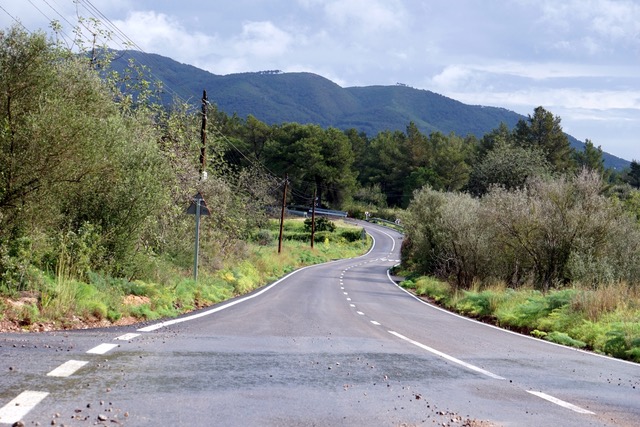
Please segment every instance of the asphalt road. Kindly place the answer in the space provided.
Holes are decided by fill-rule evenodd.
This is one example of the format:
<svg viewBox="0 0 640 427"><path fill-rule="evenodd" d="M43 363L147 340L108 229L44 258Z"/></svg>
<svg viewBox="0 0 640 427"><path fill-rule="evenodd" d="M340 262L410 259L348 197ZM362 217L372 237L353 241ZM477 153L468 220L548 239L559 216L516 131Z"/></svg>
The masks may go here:
<svg viewBox="0 0 640 427"><path fill-rule="evenodd" d="M640 426L640 365L623 362L525 337L456 316L420 301L396 286L386 272L399 261L400 234L371 225L365 226L376 242L372 250L365 256L302 269L254 293L174 320L122 328L38 334L4 334L0 336L0 425L10 425L21 419L25 425L232 426L411 426L415 425L488 426Z"/></svg>

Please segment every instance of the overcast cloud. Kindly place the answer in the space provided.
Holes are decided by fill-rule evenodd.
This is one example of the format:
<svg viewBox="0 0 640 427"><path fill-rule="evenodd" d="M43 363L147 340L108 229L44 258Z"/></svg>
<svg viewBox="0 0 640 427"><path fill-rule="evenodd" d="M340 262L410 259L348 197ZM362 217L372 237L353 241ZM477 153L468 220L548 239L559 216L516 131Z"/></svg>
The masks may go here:
<svg viewBox="0 0 640 427"><path fill-rule="evenodd" d="M321 75L344 87L403 83L416 88L430 90L466 103L503 107L527 115L540 105L561 117L564 130L582 141L588 138L608 152L629 160L640 159L638 146L640 131L640 0L243 0L208 2L184 0L81 0L77 8L72 0L40 0L18 1L0 0L0 25L5 29L18 18L28 30L47 29L49 19L61 21L69 40L78 15L108 20L121 32L114 34L115 48L125 48L125 36L146 52L159 54L219 74L278 69L286 72L307 71Z"/></svg>

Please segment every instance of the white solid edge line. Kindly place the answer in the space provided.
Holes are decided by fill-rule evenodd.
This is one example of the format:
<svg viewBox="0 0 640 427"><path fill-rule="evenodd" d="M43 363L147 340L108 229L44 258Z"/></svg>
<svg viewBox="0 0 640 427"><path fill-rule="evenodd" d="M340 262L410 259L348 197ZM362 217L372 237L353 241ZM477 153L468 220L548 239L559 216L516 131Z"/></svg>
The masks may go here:
<svg viewBox="0 0 640 427"><path fill-rule="evenodd" d="M118 344L103 343L87 351L86 353L93 354L97 354L101 355L106 353L115 348L118 347Z"/></svg>
<svg viewBox="0 0 640 427"><path fill-rule="evenodd" d="M538 392L529 390L527 392L536 396L565 408L566 408L578 413L594 415L595 413L564 401L549 395L542 392Z"/></svg>
<svg viewBox="0 0 640 427"><path fill-rule="evenodd" d="M466 317L462 316L429 303L421 299L407 290L403 288L392 279L388 269L387 271L387 276L390 282L399 289L404 292L417 301L433 309L438 310L449 315L486 327L491 328L527 339L534 340L538 342L585 354L602 358L634 366L638 366L637 363L621 359L618 359L605 355L587 351L574 347L570 347L559 344L553 342L540 339L527 335L501 328L497 326L482 322Z"/></svg>
<svg viewBox="0 0 640 427"><path fill-rule="evenodd" d="M115 338L115 340L129 341L130 340L139 336L141 335L137 333L128 333L126 334L125 334Z"/></svg>
<svg viewBox="0 0 640 427"><path fill-rule="evenodd" d="M50 393L46 392L30 391L28 390L23 392L0 409L0 423L8 424L12 424L19 421Z"/></svg>
<svg viewBox="0 0 640 427"><path fill-rule="evenodd" d="M501 380L505 380L505 378L473 365L463 361L418 342L404 336L394 331L387 331L391 334L416 346L434 354L443 358L449 361L460 365L468 369L475 371L492 378Z"/></svg>
<svg viewBox="0 0 640 427"><path fill-rule="evenodd" d="M161 322L137 329L140 332L151 332L162 328L168 326L196 319L202 317L207 316L220 311L231 307L235 305L249 300L261 295L274 287L291 276L301 271L320 266L348 260L349 259L342 259L303 267L290 273L259 291L244 297L232 301L223 305L192 315ZM372 235L372 244L370 249L364 254L358 257L352 258L353 259L362 258L368 256L373 250L376 244L375 239Z"/></svg>
<svg viewBox="0 0 640 427"><path fill-rule="evenodd" d="M58 377L68 377L74 374L78 370L84 366L89 363L87 361L69 360L53 370L47 374L47 376Z"/></svg>

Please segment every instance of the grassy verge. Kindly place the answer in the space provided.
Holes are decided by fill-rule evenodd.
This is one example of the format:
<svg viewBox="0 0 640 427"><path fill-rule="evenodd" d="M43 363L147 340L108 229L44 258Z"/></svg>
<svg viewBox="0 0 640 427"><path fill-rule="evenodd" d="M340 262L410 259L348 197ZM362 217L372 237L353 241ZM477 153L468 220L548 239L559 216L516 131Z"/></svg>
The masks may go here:
<svg viewBox="0 0 640 427"><path fill-rule="evenodd" d="M268 228L257 231L250 241L243 243L242 255L226 260L222 266L213 272L201 267L197 281L193 280L191 270L177 267L168 260L156 259L154 268L156 272L154 280L129 280L104 276L96 273L89 273L84 281L80 281L69 277L61 272L53 276L39 272L31 274L35 278L32 290L12 298L0 298L1 320L4 324L18 325L22 330L41 330L44 323L50 328L67 328L106 325L176 316L180 314L217 303L250 292L275 280L298 268L331 260L358 256L365 253L372 241L362 242L361 237L362 228L338 221L335 232L316 232L314 249L310 249L310 234L305 229L303 221L294 219L285 222L282 252L278 253L278 221L271 222Z"/></svg>
<svg viewBox="0 0 640 427"><path fill-rule="evenodd" d="M446 283L430 277L422 277L404 281L402 286L452 311L506 328L564 345L580 348L622 359L640 363L640 291L625 284L604 285L597 288L575 287L567 289L553 290L545 294L535 290L523 288L515 290L499 285L490 288L465 291L456 291Z"/></svg>

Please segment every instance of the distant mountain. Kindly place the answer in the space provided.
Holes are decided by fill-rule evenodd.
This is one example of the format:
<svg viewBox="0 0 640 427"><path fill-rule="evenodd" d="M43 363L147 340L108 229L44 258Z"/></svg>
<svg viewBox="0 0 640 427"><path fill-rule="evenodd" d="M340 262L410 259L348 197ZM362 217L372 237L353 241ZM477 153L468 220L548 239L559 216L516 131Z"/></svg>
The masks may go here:
<svg viewBox="0 0 640 427"><path fill-rule="evenodd" d="M400 84L393 86L342 87L321 76L311 73L283 73L277 70L234 74L221 76L154 54L147 54L134 51L120 51L112 65L114 69L122 71L130 57L150 68L152 79L161 80L168 90L163 101L169 103L175 96L199 106L203 89L207 91L209 101L227 114L246 118L249 114L270 125L291 122L316 124L325 127L332 126L341 129L354 128L372 137L383 130L405 131L408 124L413 121L424 134L437 131L447 134L451 132L461 136L472 134L479 138L498 127L502 121L512 128L519 120L527 117L503 108L469 105L427 90L421 90ZM604 153L605 166L620 170L630 165L629 161ZM572 147L583 150L584 144L568 134Z"/></svg>

